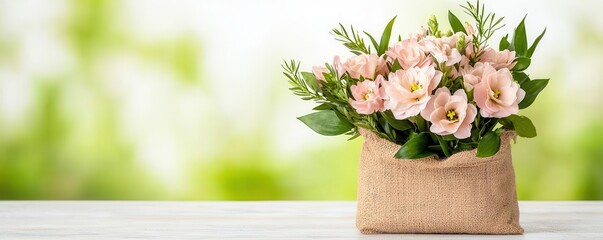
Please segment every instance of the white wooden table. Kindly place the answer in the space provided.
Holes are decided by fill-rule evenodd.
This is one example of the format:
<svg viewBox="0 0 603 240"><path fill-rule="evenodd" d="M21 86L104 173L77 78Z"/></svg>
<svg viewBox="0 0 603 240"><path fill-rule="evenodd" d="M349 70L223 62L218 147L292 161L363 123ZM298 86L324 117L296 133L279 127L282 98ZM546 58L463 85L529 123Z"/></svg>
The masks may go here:
<svg viewBox="0 0 603 240"><path fill-rule="evenodd" d="M355 202L318 202L296 201L240 202L155 202L133 201L0 201L0 239L204 239L320 239L324 238L335 239L603 239L603 202L521 202L521 223L527 232L523 235L509 236L463 235L362 235L355 229Z"/></svg>

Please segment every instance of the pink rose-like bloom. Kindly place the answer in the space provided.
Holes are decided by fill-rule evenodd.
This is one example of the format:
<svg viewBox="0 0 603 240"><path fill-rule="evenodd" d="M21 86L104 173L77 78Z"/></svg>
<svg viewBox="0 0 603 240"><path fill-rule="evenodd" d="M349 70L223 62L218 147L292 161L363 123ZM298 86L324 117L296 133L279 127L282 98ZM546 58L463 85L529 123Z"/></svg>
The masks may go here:
<svg viewBox="0 0 603 240"><path fill-rule="evenodd" d="M351 78L360 79L361 76L367 79L375 79L376 75L381 75L385 74L388 70L385 59L375 54L361 54L363 55L354 56L345 61L343 64L344 69L347 71Z"/></svg>
<svg viewBox="0 0 603 240"><path fill-rule="evenodd" d="M400 119L401 120L419 114L425 107L430 98L432 92L438 85L442 77L442 72L438 71L432 66L420 68L418 67L411 68L407 70L400 70L389 74L389 80L384 82L385 98L385 109L390 109L396 119Z"/></svg>
<svg viewBox="0 0 603 240"><path fill-rule="evenodd" d="M471 71L473 67L471 66L469 62L469 58L465 56L463 56L462 55L461 60L458 64L459 65L459 69L457 71L456 67L452 67L451 70L450 75L455 78L456 78L465 74Z"/></svg>
<svg viewBox="0 0 603 240"><path fill-rule="evenodd" d="M323 66L315 66L311 69L314 75L317 80L320 80L319 83L320 84L320 81L327 81L326 80L324 76L323 73L329 73L329 69L327 67ZM339 56L335 56L333 60L333 65L332 65L335 71L336 72L337 72L339 77L341 77L345 72L343 65L340 61L340 60Z"/></svg>
<svg viewBox="0 0 603 240"><path fill-rule="evenodd" d="M354 99L349 99L351 105L358 113L367 115L375 112L383 110L384 101L382 97L382 90L380 86L384 79L380 74L375 81L366 80L358 83L350 87Z"/></svg>
<svg viewBox="0 0 603 240"><path fill-rule="evenodd" d="M487 76L488 75L492 74L497 71L488 63L477 62L474 66L473 68L468 69L463 73L464 87L467 91L471 91L477 83L479 83L484 76L485 72Z"/></svg>
<svg viewBox="0 0 603 240"><path fill-rule="evenodd" d="M323 66L314 66L312 69L312 71L316 79L320 81L326 81L325 77L324 77L323 73L329 73L329 71L327 67Z"/></svg>
<svg viewBox="0 0 603 240"><path fill-rule="evenodd" d="M490 63L494 68L498 70L504 68L510 69L514 67L516 63L514 61L516 55L515 51L504 50L499 52L491 48L486 48L483 53L480 57L479 62L485 62Z"/></svg>
<svg viewBox="0 0 603 240"><path fill-rule="evenodd" d="M451 66L461 61L461 55L457 48L456 50L456 44L459 36L460 35L456 34L449 37L445 37L437 38L433 36L428 36L423 39L419 42L423 51L431 54L435 58L438 63L446 63L446 66Z"/></svg>
<svg viewBox="0 0 603 240"><path fill-rule="evenodd" d="M393 63L397 59L403 69L408 69L416 66L421 67L425 67L433 64L431 57L428 57L426 53L422 51L422 50L417 40L413 39L406 39L401 42L397 43L387 51L384 53L391 58Z"/></svg>
<svg viewBox="0 0 603 240"><path fill-rule="evenodd" d="M504 118L512 114L516 114L519 110L518 105L523 99L525 96L525 91L521 89L518 83L514 81L511 73L506 67L496 71L493 67L485 63L481 79L478 83L474 85L474 96L476 103L480 109L481 116L486 117Z"/></svg>
<svg viewBox="0 0 603 240"><path fill-rule="evenodd" d="M419 30L417 32L409 34L409 38L415 40L415 41L419 41L425 37L427 36L428 29L423 26L421 26Z"/></svg>
<svg viewBox="0 0 603 240"><path fill-rule="evenodd" d="M468 103L467 95L463 89L459 89L452 96L449 89L445 87L436 90L434 95L429 101L425 109L421 112L421 116L432 123L430 130L432 132L439 135L446 135L453 134L456 138L461 139L467 138L471 136L472 121L473 122L477 114L477 110L475 106Z"/></svg>

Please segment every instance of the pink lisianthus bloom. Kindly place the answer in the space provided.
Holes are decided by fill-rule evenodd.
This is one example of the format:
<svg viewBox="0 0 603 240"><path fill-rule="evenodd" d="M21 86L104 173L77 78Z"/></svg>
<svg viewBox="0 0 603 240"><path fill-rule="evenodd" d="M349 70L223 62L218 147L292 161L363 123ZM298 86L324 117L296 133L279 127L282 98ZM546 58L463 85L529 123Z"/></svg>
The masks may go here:
<svg viewBox="0 0 603 240"><path fill-rule="evenodd" d="M428 36L423 39L419 42L423 51L431 54L435 58L438 63L445 63L448 67L460 62L461 58L460 52L456 49L456 45L458 38L458 33L449 37L445 37L437 38L433 36Z"/></svg>
<svg viewBox="0 0 603 240"><path fill-rule="evenodd" d="M417 32L409 34L409 38L415 40L415 41L419 41L423 39L423 38L427 36L428 29L423 26L422 25L418 31L417 29Z"/></svg>
<svg viewBox="0 0 603 240"><path fill-rule="evenodd" d="M481 116L488 117L503 118L517 113L519 109L518 104L522 101L525 96L525 91L521 89L518 83L514 81L511 72L506 68L496 70L488 64L483 64L484 67L480 81L474 85L474 96L476 103L480 109Z"/></svg>
<svg viewBox="0 0 603 240"><path fill-rule="evenodd" d="M320 82L321 81L326 81L325 77L324 77L323 73L329 73L329 71L327 67L323 66L314 66L313 68L312 66L312 71L316 79L319 80L319 84Z"/></svg>
<svg viewBox="0 0 603 240"><path fill-rule="evenodd" d="M317 80L319 80L319 84L321 84L320 81L326 81L325 77L324 77L323 73L329 73L329 69L327 67L323 66L315 66L312 68L312 72ZM345 70L342 63L341 64L339 56L335 56L333 60L333 65L332 65L335 71L338 75L340 78L345 72Z"/></svg>
<svg viewBox="0 0 603 240"><path fill-rule="evenodd" d="M456 67L452 67L451 70L450 75L455 78L456 78L465 74L471 71L473 68L470 64L469 62L469 58L465 56L463 56L462 55L461 60L458 64L458 71Z"/></svg>
<svg viewBox="0 0 603 240"><path fill-rule="evenodd" d="M442 72L438 71L432 66L428 67L416 67L405 70L401 70L389 74L388 82L384 82L385 98L384 109L390 109L396 119L404 119L419 114L425 107L430 98L432 92L438 85L442 77Z"/></svg>
<svg viewBox="0 0 603 240"><path fill-rule="evenodd" d="M367 80L360 82L350 87L351 92L354 98L355 99L350 98L349 101L352 106L358 113L367 115L379 111L383 110L384 101L382 97L383 93L380 85L384 82L384 79L380 74L375 81Z"/></svg>
<svg viewBox="0 0 603 240"><path fill-rule="evenodd" d="M387 51L384 53L391 58L393 63L397 59L402 69L408 69L416 66L421 67L425 67L433 64L431 57L428 57L426 53L422 51L417 39L406 39L402 41L397 43Z"/></svg>
<svg viewBox="0 0 603 240"><path fill-rule="evenodd" d="M447 135L452 134L459 139L464 139L470 137L471 135L472 122L474 121L477 114L477 108L472 104L468 104L467 95L463 89L459 89L452 96L449 89L445 87L436 90L434 95L429 101L425 109L421 112L421 116L432 123L430 129L431 132L440 135Z"/></svg>
<svg viewBox="0 0 603 240"><path fill-rule="evenodd" d="M474 27L470 24L466 22L464 25L464 28L468 36L473 36L475 33Z"/></svg>
<svg viewBox="0 0 603 240"><path fill-rule="evenodd" d="M504 68L510 69L514 67L516 63L514 62L516 55L515 51L504 50L499 52L491 48L486 48L482 54L479 59L480 62L486 62L493 66L497 70Z"/></svg>
<svg viewBox="0 0 603 240"><path fill-rule="evenodd" d="M467 91L471 91L477 83L479 83L484 76L485 71L487 75L497 71L488 63L477 62L474 66L473 68L468 69L462 74L463 78L464 87ZM487 71L484 70L489 70Z"/></svg>
<svg viewBox="0 0 603 240"><path fill-rule="evenodd" d="M363 55L354 56L350 58L343 63L343 67L347 72L351 78L358 79L362 76L366 79L375 79L376 76L386 74L388 70L387 65L385 59L375 54L361 54Z"/></svg>

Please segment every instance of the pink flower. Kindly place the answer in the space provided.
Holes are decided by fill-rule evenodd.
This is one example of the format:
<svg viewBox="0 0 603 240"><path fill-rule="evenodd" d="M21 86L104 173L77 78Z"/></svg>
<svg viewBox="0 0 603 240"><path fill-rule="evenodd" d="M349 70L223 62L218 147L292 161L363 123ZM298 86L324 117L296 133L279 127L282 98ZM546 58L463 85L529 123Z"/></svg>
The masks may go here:
<svg viewBox="0 0 603 240"><path fill-rule="evenodd" d="M488 117L503 118L518 112L518 104L522 101L525 96L525 91L521 89L518 83L514 81L510 71L506 67L496 71L493 67L485 63L481 79L478 83L474 85L474 97L477 104L480 109L481 116Z"/></svg>
<svg viewBox="0 0 603 240"><path fill-rule="evenodd" d="M492 66L487 63L484 63L478 62L473 66L475 67L467 69L467 71L463 72L464 87L467 91L471 91L477 83L479 83L484 76L484 73L489 74L487 75L491 74L496 71Z"/></svg>
<svg viewBox="0 0 603 240"><path fill-rule="evenodd" d="M419 41L425 37L426 35L427 37L427 28L426 28L422 26L417 32L409 34L409 38L415 40L415 41Z"/></svg>
<svg viewBox="0 0 603 240"><path fill-rule="evenodd" d="M463 75L464 74L471 71L472 70L472 66L469 63L469 58L465 56L463 56L462 55L461 60L458 64L458 71L456 67L452 67L451 70L450 75L454 78L456 78Z"/></svg>
<svg viewBox="0 0 603 240"><path fill-rule="evenodd" d="M389 80L384 83L385 96L385 109L390 109L396 119L404 119L419 114L425 107L430 98L432 92L438 85L442 77L442 72L438 71L432 66L430 67L416 67L405 70L400 70L389 74Z"/></svg>
<svg viewBox="0 0 603 240"><path fill-rule="evenodd" d="M446 66L451 66L461 61L461 55L457 48L456 50L456 44L459 36L460 35L456 34L449 37L436 38L433 36L428 36L423 39L419 42L423 51L431 54L435 58L438 63L446 63Z"/></svg>
<svg viewBox="0 0 603 240"><path fill-rule="evenodd" d="M376 75L380 75L385 74L388 70L385 59L375 54L364 54L362 55L354 56L350 58L343 64L343 68L347 71L351 78L360 79L361 76L367 79L375 79Z"/></svg>
<svg viewBox="0 0 603 240"><path fill-rule="evenodd" d="M468 36L471 36L475 34L475 31L472 25L466 22L464 25L464 28Z"/></svg>
<svg viewBox="0 0 603 240"><path fill-rule="evenodd" d="M327 67L323 66L314 66L312 69L312 71L316 79L320 81L326 81L324 76L323 73L329 73L329 71Z"/></svg>
<svg viewBox="0 0 603 240"><path fill-rule="evenodd" d="M421 50L421 48L416 39L406 39L401 42L397 43L387 51L386 50L386 55L390 57L393 63L397 59L403 69L408 69L416 66L421 67L425 67L434 63L431 58L427 56L427 54Z"/></svg>
<svg viewBox="0 0 603 240"><path fill-rule="evenodd" d="M430 130L432 132L439 135L446 135L453 134L456 138L461 139L467 138L471 136L472 121L473 122L477 114L477 110L475 106L468 103L467 95L463 89L459 89L452 96L448 88L444 87L438 89L434 95L429 101L425 109L421 112L421 116L432 123Z"/></svg>
<svg viewBox="0 0 603 240"><path fill-rule="evenodd" d="M504 50L499 52L491 48L486 48L483 53L480 57L479 62L485 62L490 63L494 68L498 70L502 68L506 68L510 69L514 67L516 63L514 61L516 55L515 51Z"/></svg>
<svg viewBox="0 0 603 240"><path fill-rule="evenodd" d="M375 81L366 80L358 83L350 87L354 99L349 99L351 105L358 113L367 115L375 112L383 110L383 103L382 92L380 86L384 79L380 74Z"/></svg>

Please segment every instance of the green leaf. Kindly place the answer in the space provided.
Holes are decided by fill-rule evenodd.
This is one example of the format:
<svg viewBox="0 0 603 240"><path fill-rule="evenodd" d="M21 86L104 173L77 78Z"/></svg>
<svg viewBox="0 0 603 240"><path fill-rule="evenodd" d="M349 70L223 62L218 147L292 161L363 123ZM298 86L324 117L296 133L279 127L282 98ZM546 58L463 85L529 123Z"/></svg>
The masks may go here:
<svg viewBox="0 0 603 240"><path fill-rule="evenodd" d="M446 141L450 141L459 140L452 134L448 134L450 135L446 135L442 136L442 139Z"/></svg>
<svg viewBox="0 0 603 240"><path fill-rule="evenodd" d="M538 36L528 50L526 54L526 56L530 57L532 56L534 52L536 47L546 32L547 29L545 28L542 33Z"/></svg>
<svg viewBox="0 0 603 240"><path fill-rule="evenodd" d="M512 72L513 78L516 81L521 85L527 81L529 81L530 80L528 75L523 72Z"/></svg>
<svg viewBox="0 0 603 240"><path fill-rule="evenodd" d="M505 119L512 123L513 128L519 136L528 138L532 138L537 136L537 133L535 127L530 119L524 116L521 116L513 114L503 119Z"/></svg>
<svg viewBox="0 0 603 240"><path fill-rule="evenodd" d="M398 70L402 69L402 68L397 58L392 65L390 71L390 72L394 72Z"/></svg>
<svg viewBox="0 0 603 240"><path fill-rule="evenodd" d="M385 28L382 35L380 42L378 52L377 50L378 55L382 55L388 48L389 42L391 35L391 31L395 20L397 16L393 18L392 18Z"/></svg>
<svg viewBox="0 0 603 240"><path fill-rule="evenodd" d="M403 145L401 147L395 155L396 158L411 159L415 159L420 158L425 156L426 149L428 144L428 137L425 133L421 133L412 137Z"/></svg>
<svg viewBox="0 0 603 240"><path fill-rule="evenodd" d="M509 48L510 44L508 40L508 34L506 35L502 38L501 39L499 46L499 51L502 51Z"/></svg>
<svg viewBox="0 0 603 240"><path fill-rule="evenodd" d="M323 103L313 108L312 110L330 110L332 109L331 105L330 105L327 103Z"/></svg>
<svg viewBox="0 0 603 240"><path fill-rule="evenodd" d="M318 82L314 74L310 72L301 72L303 78L305 83L313 90L317 92L320 91L320 86L319 88Z"/></svg>
<svg viewBox="0 0 603 240"><path fill-rule="evenodd" d="M515 59L516 65L510 70L515 71L522 71L528 68L531 63L531 59L527 57L524 57L520 56Z"/></svg>
<svg viewBox="0 0 603 240"><path fill-rule="evenodd" d="M525 15L524 17L518 26L515 30L513 42L514 48L518 55L521 56L526 56L527 45L527 41L525 25L525 17L526 19Z"/></svg>
<svg viewBox="0 0 603 240"><path fill-rule="evenodd" d="M347 121L340 118L334 111L330 110L325 110L312 113L298 118L298 119L304 123L313 130L318 133L322 135L329 136L333 136L342 134L347 132L353 128L354 126Z"/></svg>
<svg viewBox="0 0 603 240"><path fill-rule="evenodd" d="M448 11L448 19L452 29L453 29L454 32L462 32L466 34L466 31L463 25L459 19L450 11Z"/></svg>
<svg viewBox="0 0 603 240"><path fill-rule="evenodd" d="M403 131L413 128L414 128L414 126L410 121L406 120L401 120L395 119L391 111L389 110L388 110L384 112L383 111L382 115L386 122L394 128L398 130Z"/></svg>
<svg viewBox="0 0 603 240"><path fill-rule="evenodd" d="M524 98L519 104L519 109L523 109L528 107L533 103L540 92L547 86L549 79L534 79L536 80L531 80L521 84L521 88L526 92L526 94Z"/></svg>
<svg viewBox="0 0 603 240"><path fill-rule="evenodd" d="M447 142L441 137L442 136L436 135L436 138L439 143L441 147L442 151L446 157L452 156L451 155L451 153L448 144L447 146Z"/></svg>
<svg viewBox="0 0 603 240"><path fill-rule="evenodd" d="M488 157L493 155L497 153L499 150L501 142L499 135L494 132L490 131L489 130L482 138L479 142L477 148L477 152L476 156L479 157Z"/></svg>
<svg viewBox="0 0 603 240"><path fill-rule="evenodd" d="M376 41L373 36L371 36L368 32L364 31L364 32L370 39L375 49L375 50L379 50L379 45Z"/></svg>

